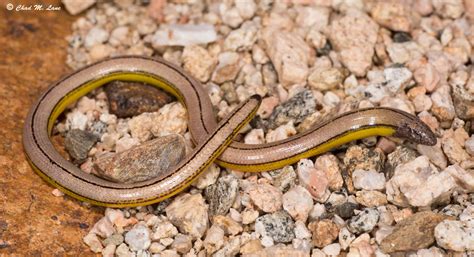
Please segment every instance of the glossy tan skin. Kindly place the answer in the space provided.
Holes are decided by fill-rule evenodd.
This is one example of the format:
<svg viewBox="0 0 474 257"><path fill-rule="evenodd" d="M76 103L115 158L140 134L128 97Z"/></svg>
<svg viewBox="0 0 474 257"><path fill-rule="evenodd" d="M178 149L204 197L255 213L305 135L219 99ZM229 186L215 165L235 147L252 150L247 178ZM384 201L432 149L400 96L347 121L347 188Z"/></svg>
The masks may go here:
<svg viewBox="0 0 474 257"><path fill-rule="evenodd" d="M229 144L242 126L252 118L260 102L259 97L254 96L240 106L218 126L209 98L198 82L189 76L181 69L161 59L153 59L135 56L112 58L93 64L75 72L52 85L38 100L31 110L26 120L23 140L26 153L33 167L41 177L68 194L78 199L100 205L115 207L145 205L160 201L177 193L185 188L215 160L223 166L244 171L261 171L279 168L293 163L303 158L322 153L344 143L372 135L392 135L408 139L417 143L432 145L436 143L436 138L429 128L416 117L398 110L383 108L374 108L349 112L313 128L308 131L278 142L256 145L247 145L236 142ZM64 108L91 90L107 82L116 79L123 80L142 81L162 88L175 95L188 109L188 125L193 139L197 145L193 153L175 168L150 181L132 184L120 184L104 180L85 173L59 155L48 138L55 120Z"/></svg>

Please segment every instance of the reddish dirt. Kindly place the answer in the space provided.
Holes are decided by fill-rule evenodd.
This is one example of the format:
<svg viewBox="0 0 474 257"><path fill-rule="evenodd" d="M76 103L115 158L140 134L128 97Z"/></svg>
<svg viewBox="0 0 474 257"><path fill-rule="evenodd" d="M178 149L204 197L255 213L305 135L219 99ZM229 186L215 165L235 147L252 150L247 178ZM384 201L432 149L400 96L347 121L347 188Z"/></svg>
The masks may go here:
<svg viewBox="0 0 474 257"><path fill-rule="evenodd" d="M56 197L51 194L53 188L44 182L29 166L25 158L21 142L24 119L32 103L47 86L70 71L65 64L67 44L65 37L71 33L71 24L76 18L66 13L59 1L34 0L28 1L1 0L0 5L0 199L0 256L95 256L83 242L82 238L96 221L100 218L103 209L89 206L68 197ZM15 6L22 4L26 6L34 4L61 6L62 11L7 11L6 3L11 3Z"/></svg>

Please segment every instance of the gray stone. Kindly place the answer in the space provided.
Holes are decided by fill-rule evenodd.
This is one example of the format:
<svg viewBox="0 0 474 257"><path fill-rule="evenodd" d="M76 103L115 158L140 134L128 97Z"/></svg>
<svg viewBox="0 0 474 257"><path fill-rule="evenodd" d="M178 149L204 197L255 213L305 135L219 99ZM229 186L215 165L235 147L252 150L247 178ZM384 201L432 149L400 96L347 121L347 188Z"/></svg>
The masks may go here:
<svg viewBox="0 0 474 257"><path fill-rule="evenodd" d="M160 214L165 212L166 207L171 203L173 198L168 198L156 204L154 213L156 214Z"/></svg>
<svg viewBox="0 0 474 257"><path fill-rule="evenodd" d="M346 219L352 217L354 214L354 210L358 209L359 207L359 205L358 204L349 202L345 202L345 203L336 206L335 209L335 213L342 218Z"/></svg>
<svg viewBox="0 0 474 257"><path fill-rule="evenodd" d="M459 217L459 216L462 212L464 208L463 207L459 205L449 204L439 211L441 212L439 213L444 214L446 215L455 217Z"/></svg>
<svg viewBox="0 0 474 257"><path fill-rule="evenodd" d="M103 244L106 245L112 244L117 246L123 243L124 239L123 235L119 234L114 234L110 236L103 241Z"/></svg>
<svg viewBox="0 0 474 257"><path fill-rule="evenodd" d="M385 165L385 171L387 179L391 178L396 167L401 164L414 160L417 156L417 152L409 148L402 146L397 146L397 147L392 153L388 154L387 159L387 161Z"/></svg>
<svg viewBox="0 0 474 257"><path fill-rule="evenodd" d="M234 103L238 103L238 96L233 83L231 82L225 82L227 83L223 83L220 87L224 94L223 96L226 101L230 104Z"/></svg>
<svg viewBox="0 0 474 257"><path fill-rule="evenodd" d="M215 184L211 185L205 189L205 197L209 205L209 213L211 217L217 215L225 215L233 204L238 192L239 186L238 180L232 175L228 175L219 178Z"/></svg>
<svg viewBox="0 0 474 257"><path fill-rule="evenodd" d="M347 187L349 193L354 193L355 189L353 184L352 177L353 172L357 169L366 170L374 170L378 172L381 172L384 166L385 160L385 156L380 149L373 150L357 145L348 148L344 157L343 162L345 166L345 169L342 169L342 176L344 180Z"/></svg>
<svg viewBox="0 0 474 257"><path fill-rule="evenodd" d="M272 214L267 214L256 219L255 230L261 234L266 235L272 238L275 243L289 243L295 238L294 231L295 224L290 215L285 211L279 211Z"/></svg>
<svg viewBox="0 0 474 257"><path fill-rule="evenodd" d="M393 36L393 41L397 43L401 43L410 41L412 40L411 35L405 32L395 32Z"/></svg>
<svg viewBox="0 0 474 257"><path fill-rule="evenodd" d="M102 135L106 132L107 132L107 125L106 123L101 121L96 121L98 122L94 122L89 129L89 131L95 135L97 136L95 137L101 138Z"/></svg>
<svg viewBox="0 0 474 257"><path fill-rule="evenodd" d="M272 113L268 121L266 128L269 129L273 129L277 127L285 124L292 120L296 125L302 122L306 117L315 112L316 108L316 101L311 91L309 90L305 90L298 93L291 98L285 102L276 107Z"/></svg>
<svg viewBox="0 0 474 257"><path fill-rule="evenodd" d="M82 163L87 157L89 151L98 140L98 137L93 134L89 132L78 129L72 129L66 134L65 141L65 147L70 156L78 163Z"/></svg>
<svg viewBox="0 0 474 257"><path fill-rule="evenodd" d="M377 209L373 208L366 208L357 215L353 217L350 221L348 225L348 229L352 232L356 234L361 234L363 233L372 231L373 229L376 225L379 219L380 215Z"/></svg>
<svg viewBox="0 0 474 257"><path fill-rule="evenodd" d="M469 120L474 118L474 94L471 93L466 90L463 86L459 85L456 85L452 87L452 95L455 111L458 117L464 120Z"/></svg>
<svg viewBox="0 0 474 257"><path fill-rule="evenodd" d="M295 182L297 175L292 166L287 166L283 168L278 170L270 171L269 173L272 178L273 178L272 185L278 188L283 192L285 192L293 186L295 185Z"/></svg>

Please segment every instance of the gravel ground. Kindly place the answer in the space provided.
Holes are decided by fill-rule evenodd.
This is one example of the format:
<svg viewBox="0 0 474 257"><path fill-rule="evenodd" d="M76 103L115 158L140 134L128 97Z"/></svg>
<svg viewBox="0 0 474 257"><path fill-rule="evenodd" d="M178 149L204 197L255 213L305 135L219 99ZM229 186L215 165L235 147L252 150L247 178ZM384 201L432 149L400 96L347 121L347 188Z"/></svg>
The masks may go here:
<svg viewBox="0 0 474 257"><path fill-rule="evenodd" d="M162 203L141 208L109 209L83 240L93 251L108 256L260 256L391 256L474 256L474 67L474 1L451 0L355 1L331 0L269 1L240 0L219 2L198 0L152 1L116 0L109 3L95 3L74 23L68 51L68 65L75 69L103 58L126 54L159 56L182 67L207 88L219 120L252 94L260 94L264 100L258 112L261 121L246 129L243 141L250 144L278 141L305 130L325 117L356 108L379 106L397 108L418 116L434 131L438 138L436 146L415 145L395 138L369 138L352 143L333 151L275 171L258 173L243 173L213 165L189 189ZM187 110L178 102L165 103L161 109L125 118L116 117L109 109L110 95L101 88L80 99L55 127L56 133L70 141L76 136L91 143L82 154L80 168L91 173L97 157L116 152L133 151L142 143L171 134L184 136L183 150L189 151L192 145L187 126ZM87 6L67 6L70 12L77 13ZM85 130L96 137L82 135Z"/></svg>

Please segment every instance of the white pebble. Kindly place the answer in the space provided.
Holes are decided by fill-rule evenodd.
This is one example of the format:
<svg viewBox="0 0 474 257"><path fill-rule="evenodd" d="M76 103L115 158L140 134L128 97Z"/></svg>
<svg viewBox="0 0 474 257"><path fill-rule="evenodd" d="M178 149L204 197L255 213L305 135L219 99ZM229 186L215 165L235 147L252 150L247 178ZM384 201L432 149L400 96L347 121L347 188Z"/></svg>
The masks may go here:
<svg viewBox="0 0 474 257"><path fill-rule="evenodd" d="M457 251L470 251L474 250L474 220L469 221L444 220L435 227L435 237L438 245L446 249Z"/></svg>
<svg viewBox="0 0 474 257"><path fill-rule="evenodd" d="M298 219L295 223L295 230L294 228L295 233L295 237L299 239L304 239L311 238L311 233L308 229L303 221L299 220Z"/></svg>
<svg viewBox="0 0 474 257"><path fill-rule="evenodd" d="M339 243L335 243L328 245L323 248L322 250L326 255L331 256L338 256L341 250L341 247Z"/></svg>
<svg viewBox="0 0 474 257"><path fill-rule="evenodd" d="M86 48L90 48L95 45L103 43L109 38L109 33L105 30L99 27L93 27L88 33L85 38L84 43L84 44Z"/></svg>
<svg viewBox="0 0 474 257"><path fill-rule="evenodd" d="M371 190L383 190L385 187L385 177L383 173L381 173L371 170L367 171L359 169L357 169L353 172L352 176L354 185L354 187L358 189Z"/></svg>
<svg viewBox="0 0 474 257"><path fill-rule="evenodd" d="M125 243L121 243L116 249L115 253L117 256L118 257L133 257L134 255L129 249L127 245Z"/></svg>
<svg viewBox="0 0 474 257"><path fill-rule="evenodd" d="M99 239L96 234L90 233L84 237L83 240L90 248L93 252L97 253L102 252L103 248L101 241Z"/></svg>
<svg viewBox="0 0 474 257"><path fill-rule="evenodd" d="M468 153L472 156L474 156L474 135L470 135L472 136L467 140L465 142L465 148L467 152Z"/></svg>
<svg viewBox="0 0 474 257"><path fill-rule="evenodd" d="M206 237L204 241L204 246L206 249L208 254L211 254L218 250L223 246L224 242L223 243L224 237L224 230L219 227L220 226L214 225L207 231Z"/></svg>
<svg viewBox="0 0 474 257"><path fill-rule="evenodd" d="M355 235L348 230L347 227L343 227L339 232L338 238L339 242L340 245L343 250L345 250L349 247L352 242L356 238Z"/></svg>
<svg viewBox="0 0 474 257"><path fill-rule="evenodd" d="M102 251L102 257L114 257L115 252L116 248L116 245L112 244L110 244L106 246Z"/></svg>
<svg viewBox="0 0 474 257"><path fill-rule="evenodd" d="M316 203L313 207L310 213L309 212L309 217L314 220L314 219L318 219L323 216L326 212L326 210L325 205L320 203Z"/></svg>
<svg viewBox="0 0 474 257"><path fill-rule="evenodd" d="M159 223L153 228L154 234L153 232L152 239L154 240L158 240L164 238L173 237L177 235L178 233L178 231L176 227L168 221L164 221L164 222Z"/></svg>
<svg viewBox="0 0 474 257"><path fill-rule="evenodd" d="M297 186L292 188L287 192L283 196L283 208L296 220L300 220L305 222L310 212L313 207L313 200L310 193L304 188L300 186Z"/></svg>
<svg viewBox="0 0 474 257"><path fill-rule="evenodd" d="M164 26L162 28L156 31L151 40L154 46L185 46L201 44L205 44L213 42L217 39L217 35L215 30L213 26L208 24L202 24L198 25L186 24L182 25L178 24L174 24L170 25Z"/></svg>
<svg viewBox="0 0 474 257"><path fill-rule="evenodd" d="M291 121L286 124L278 127L274 130L271 130L267 133L266 138L267 143L269 143L285 139L291 136L296 134L296 130L292 122Z"/></svg>
<svg viewBox="0 0 474 257"><path fill-rule="evenodd" d="M149 230L146 226L142 225L138 225L131 229L130 231L126 233L125 237L125 241L129 246L132 250L136 251L141 250L145 250L149 247L151 243Z"/></svg>
<svg viewBox="0 0 474 257"><path fill-rule="evenodd" d="M74 111L67 114L67 119L66 124L69 125L70 130L75 129L85 130L87 125L88 119L88 117L84 114L78 111Z"/></svg>

